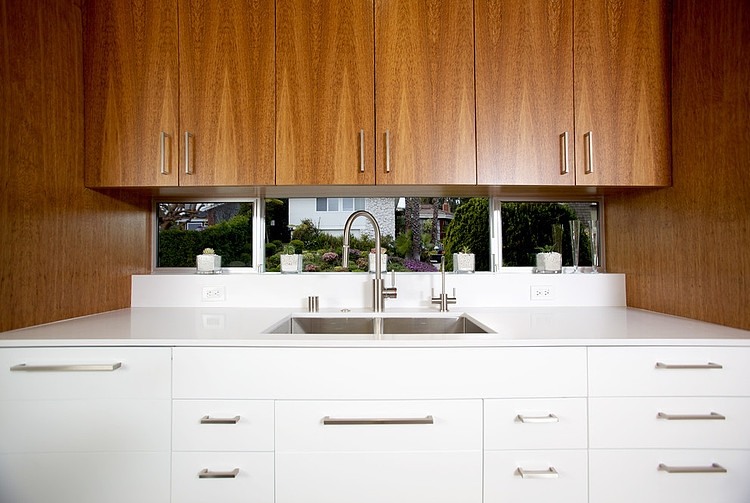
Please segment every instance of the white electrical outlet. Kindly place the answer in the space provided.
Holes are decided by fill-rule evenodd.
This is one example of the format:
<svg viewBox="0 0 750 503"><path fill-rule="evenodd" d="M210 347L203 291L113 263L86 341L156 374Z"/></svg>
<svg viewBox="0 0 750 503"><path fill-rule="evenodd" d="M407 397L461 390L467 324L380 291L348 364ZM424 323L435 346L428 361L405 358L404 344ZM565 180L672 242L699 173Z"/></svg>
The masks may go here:
<svg viewBox="0 0 750 503"><path fill-rule="evenodd" d="M225 301L225 286L205 286L202 290L202 301Z"/></svg>
<svg viewBox="0 0 750 503"><path fill-rule="evenodd" d="M530 296L531 300L550 300L554 299L554 290L552 286L546 285L531 285L531 291Z"/></svg>

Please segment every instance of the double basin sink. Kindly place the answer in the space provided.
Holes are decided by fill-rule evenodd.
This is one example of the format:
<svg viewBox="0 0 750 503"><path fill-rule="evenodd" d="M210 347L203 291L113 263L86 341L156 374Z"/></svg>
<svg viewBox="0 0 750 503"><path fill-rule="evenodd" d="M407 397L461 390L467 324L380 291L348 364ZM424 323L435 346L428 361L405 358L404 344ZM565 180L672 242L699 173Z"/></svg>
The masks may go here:
<svg viewBox="0 0 750 503"><path fill-rule="evenodd" d="M473 334L490 333L490 331L465 315L416 317L381 315L361 316L314 316L294 315L271 329L267 333L284 334L382 334L386 335L405 334Z"/></svg>

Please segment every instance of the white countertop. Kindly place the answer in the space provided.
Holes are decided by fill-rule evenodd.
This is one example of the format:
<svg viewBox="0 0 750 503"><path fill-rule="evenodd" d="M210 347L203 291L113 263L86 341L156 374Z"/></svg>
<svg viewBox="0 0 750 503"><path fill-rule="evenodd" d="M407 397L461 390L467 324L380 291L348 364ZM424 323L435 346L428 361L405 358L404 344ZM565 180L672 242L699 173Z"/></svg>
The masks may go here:
<svg viewBox="0 0 750 503"><path fill-rule="evenodd" d="M340 335L274 334L264 333L292 314L308 316L312 314L288 308L260 308L144 307L125 309L17 330L0 333L0 347L69 346L214 346L277 347L397 347L602 346L675 345L750 346L750 332L708 323L625 307L464 308L441 314L435 309L392 309L383 314L390 316L439 316L465 314L494 333L483 334L428 334L400 335L346 334ZM311 316L366 316L373 314L364 309L345 313L335 310L324 310Z"/></svg>

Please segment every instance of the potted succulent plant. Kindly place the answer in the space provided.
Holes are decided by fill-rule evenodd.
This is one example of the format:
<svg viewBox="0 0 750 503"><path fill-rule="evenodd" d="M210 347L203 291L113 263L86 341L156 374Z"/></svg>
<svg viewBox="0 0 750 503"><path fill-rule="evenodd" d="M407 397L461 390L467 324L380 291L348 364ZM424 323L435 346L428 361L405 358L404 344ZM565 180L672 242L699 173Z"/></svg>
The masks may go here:
<svg viewBox="0 0 750 503"><path fill-rule="evenodd" d="M552 229L552 236L553 244L539 248L539 253L536 254L536 266L533 272L540 273L562 273L562 242L563 228L562 224L553 224Z"/></svg>
<svg viewBox="0 0 750 503"><path fill-rule="evenodd" d="M368 258L369 272L375 272L376 266L376 248L372 248L369 253ZM387 250L381 247L381 271L384 272L387 270L387 262L388 256L386 252Z"/></svg>
<svg viewBox="0 0 750 503"><path fill-rule="evenodd" d="M213 248L205 248L202 253L196 256L197 273L202 274L215 274L221 272L221 256L216 254Z"/></svg>
<svg viewBox="0 0 750 503"><path fill-rule="evenodd" d="M453 253L453 264L454 272L463 273L473 273L475 270L475 254L471 252L470 247L464 246L459 253Z"/></svg>
<svg viewBox="0 0 750 503"><path fill-rule="evenodd" d="M294 245L289 244L284 247L280 257L280 267L282 273L299 273L302 269L302 254L297 254Z"/></svg>

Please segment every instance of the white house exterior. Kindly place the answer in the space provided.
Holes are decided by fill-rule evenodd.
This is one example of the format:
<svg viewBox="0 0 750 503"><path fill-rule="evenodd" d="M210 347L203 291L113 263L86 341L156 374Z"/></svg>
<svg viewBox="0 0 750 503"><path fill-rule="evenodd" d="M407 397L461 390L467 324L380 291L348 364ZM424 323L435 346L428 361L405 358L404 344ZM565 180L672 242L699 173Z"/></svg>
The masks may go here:
<svg viewBox="0 0 750 503"><path fill-rule="evenodd" d="M289 212L289 225L293 227L298 225L305 219L310 219L320 231L337 236L342 235L345 222L349 215L357 210L364 209L373 214L379 225L383 236L389 235L395 237L395 214L397 198L374 198L331 197L327 198L289 198L288 202ZM364 235L375 237L372 227L366 219L360 218L353 223L352 234L357 237Z"/></svg>

